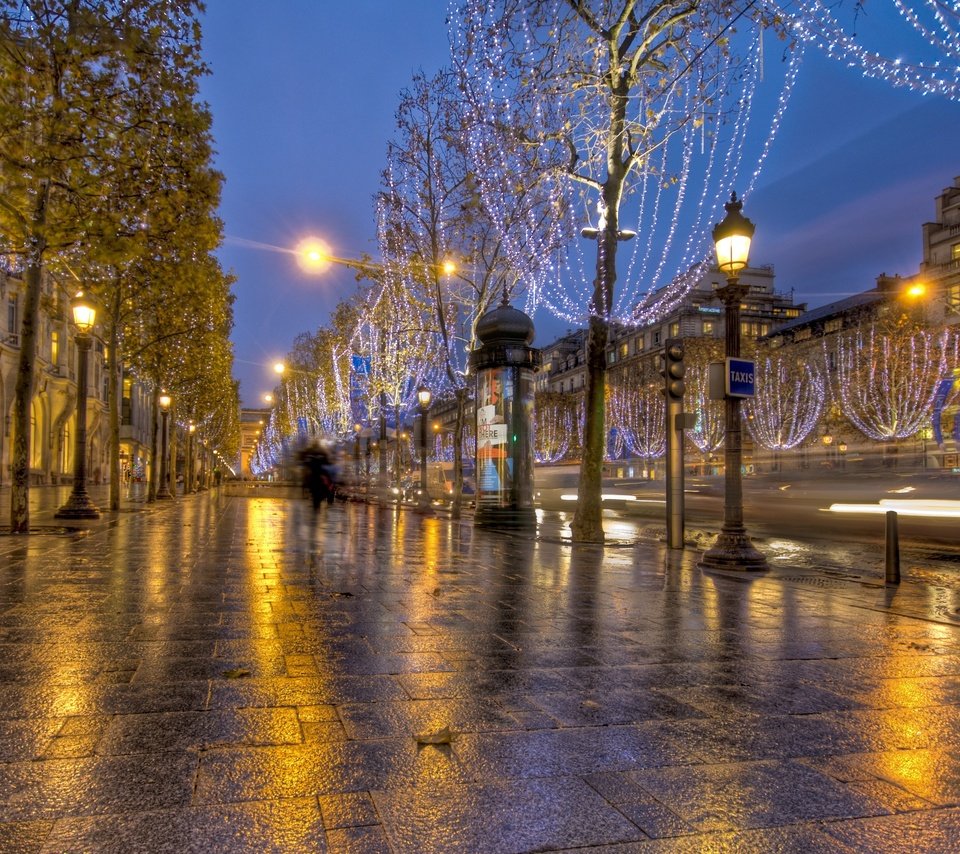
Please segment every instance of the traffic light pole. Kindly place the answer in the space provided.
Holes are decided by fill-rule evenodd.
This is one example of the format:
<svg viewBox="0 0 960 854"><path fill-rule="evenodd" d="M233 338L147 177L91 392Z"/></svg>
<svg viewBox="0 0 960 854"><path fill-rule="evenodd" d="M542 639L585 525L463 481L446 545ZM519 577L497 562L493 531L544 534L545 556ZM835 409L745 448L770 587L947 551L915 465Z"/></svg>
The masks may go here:
<svg viewBox="0 0 960 854"><path fill-rule="evenodd" d="M683 397L685 389L683 378L685 374L683 340L678 338L665 340L663 373L665 381L666 478L666 526L668 547L672 549L684 549L684 479L683 456Z"/></svg>

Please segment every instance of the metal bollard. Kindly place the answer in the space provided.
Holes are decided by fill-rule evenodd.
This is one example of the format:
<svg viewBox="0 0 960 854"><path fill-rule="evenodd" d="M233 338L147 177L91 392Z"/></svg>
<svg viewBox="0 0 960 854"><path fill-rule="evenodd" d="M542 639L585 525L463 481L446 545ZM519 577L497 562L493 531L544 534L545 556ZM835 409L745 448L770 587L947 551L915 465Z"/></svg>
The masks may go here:
<svg viewBox="0 0 960 854"><path fill-rule="evenodd" d="M886 511L886 518L885 578L885 583L890 584L899 584L901 579L900 572L900 558L897 515L896 511Z"/></svg>

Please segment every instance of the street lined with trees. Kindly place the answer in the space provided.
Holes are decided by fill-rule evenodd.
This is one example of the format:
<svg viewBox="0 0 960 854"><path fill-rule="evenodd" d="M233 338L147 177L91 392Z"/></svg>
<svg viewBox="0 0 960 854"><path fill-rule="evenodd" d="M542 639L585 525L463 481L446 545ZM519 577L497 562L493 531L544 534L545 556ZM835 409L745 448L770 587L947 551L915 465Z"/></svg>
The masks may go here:
<svg viewBox="0 0 960 854"><path fill-rule="evenodd" d="M231 281L212 255L223 236L216 214L222 177L213 168L209 112L198 99L198 78L206 72L201 55L198 2L170 3L159 0L5 0L0 6L0 249L24 283L13 415L11 466L11 531L29 532L31 414L36 384L35 362L41 345L41 282L49 278L63 298L81 289L99 301L109 380L111 510L120 507L119 435L122 374L125 370L154 389L154 399L166 388L174 395L174 421L194 419L206 441L230 454L239 442L237 390L230 377Z"/></svg>

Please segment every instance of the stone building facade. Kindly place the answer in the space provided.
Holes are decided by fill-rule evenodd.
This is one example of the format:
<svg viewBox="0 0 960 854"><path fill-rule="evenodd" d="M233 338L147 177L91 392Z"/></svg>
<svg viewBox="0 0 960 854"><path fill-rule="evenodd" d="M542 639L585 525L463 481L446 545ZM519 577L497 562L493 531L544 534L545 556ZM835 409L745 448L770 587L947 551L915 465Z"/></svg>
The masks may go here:
<svg viewBox="0 0 960 854"><path fill-rule="evenodd" d="M76 437L78 356L70 314L69 295L65 287L47 275L43 280L38 330L38 346L34 366L34 392L30 414L31 433L29 471L32 484L59 484L72 482ZM0 260L0 399L0 412L3 416L0 438L0 485L9 485L14 421L14 393L21 342L22 312L25 298L23 278L12 264ZM108 357L102 340L95 336L88 360L87 439L87 472L91 483L106 482L109 476ZM150 401L142 385L128 375L124 378L121 438L121 464L126 477L134 478L138 470L145 481L149 463Z"/></svg>

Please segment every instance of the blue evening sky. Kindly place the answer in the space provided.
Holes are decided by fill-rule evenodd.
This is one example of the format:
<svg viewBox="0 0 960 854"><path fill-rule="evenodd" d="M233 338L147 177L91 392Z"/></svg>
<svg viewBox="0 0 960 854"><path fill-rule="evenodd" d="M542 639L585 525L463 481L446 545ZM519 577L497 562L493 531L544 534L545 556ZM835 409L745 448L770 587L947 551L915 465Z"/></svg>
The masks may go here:
<svg viewBox="0 0 960 854"><path fill-rule="evenodd" d="M276 381L270 365L288 351L296 335L328 323L330 311L356 288L352 272L335 266L321 277L302 274L290 254L252 246L291 247L304 235L322 235L341 257L376 254L373 204L399 93L417 68L431 74L448 60L444 0L353 0L344 4L310 0L278 0L267 8L261 0L208 0L204 26L205 55L213 71L202 87L213 113L218 167L227 176L220 210L228 240L219 253L224 267L235 274L235 367L244 406L257 406ZM921 260L921 224L934 218L934 197L960 174L960 104L899 89L809 52L782 128L745 213L757 224L752 261L775 266L777 291L790 292L813 307L872 287L878 274L914 274ZM538 344L545 344L569 325L537 313Z"/></svg>

